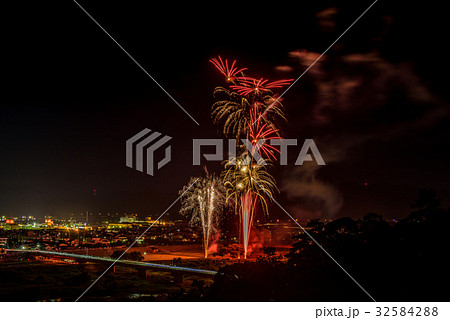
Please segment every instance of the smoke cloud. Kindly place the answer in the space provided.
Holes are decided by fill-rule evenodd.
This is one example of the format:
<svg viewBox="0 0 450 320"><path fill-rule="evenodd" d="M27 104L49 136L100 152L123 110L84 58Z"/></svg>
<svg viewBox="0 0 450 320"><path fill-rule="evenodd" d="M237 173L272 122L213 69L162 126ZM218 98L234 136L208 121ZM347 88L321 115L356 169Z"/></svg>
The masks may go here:
<svg viewBox="0 0 450 320"><path fill-rule="evenodd" d="M319 149L327 165L349 160L361 146L370 142L394 141L404 139L412 132L430 127L445 118L449 118L449 107L434 95L417 75L409 62L391 62L381 56L377 50L363 53L343 53L340 47L321 58L296 85L289 94L294 96L298 103L291 102L287 105L301 105L301 110L287 110L296 115L299 129L293 133L298 137L314 135L316 144L320 140ZM343 198L334 185L318 178L320 168L315 161L293 168L289 168L281 182L281 189L292 204L291 210L296 216L329 217L336 215L343 205ZM278 66L276 70L285 72L294 78L300 74L318 58L321 53L304 50L296 50L287 54L291 60L293 73L285 66ZM332 29L333 23L328 17L326 28ZM333 16L337 10L330 10Z"/></svg>

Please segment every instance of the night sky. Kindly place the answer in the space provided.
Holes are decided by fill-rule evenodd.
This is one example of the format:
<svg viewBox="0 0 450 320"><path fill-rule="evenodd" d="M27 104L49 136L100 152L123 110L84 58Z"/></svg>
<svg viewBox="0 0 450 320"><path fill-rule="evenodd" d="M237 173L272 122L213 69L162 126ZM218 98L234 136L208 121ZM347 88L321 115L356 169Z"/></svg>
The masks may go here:
<svg viewBox="0 0 450 320"><path fill-rule="evenodd" d="M274 79L297 78L373 1L346 2L344 7L329 1L301 2L278 2L245 6L242 2L222 2L214 4L170 4L160 7L133 2L79 1L81 5L201 124L195 124L73 1L33 2L15 2L2 7L1 87L0 104L0 215L68 216L89 210L114 213L133 212L155 216L169 206L189 177L202 175L202 166L192 166L192 138L222 138L210 117L214 86L225 85L221 76L207 60L220 54L249 69L249 75ZM283 98L289 123L284 130L284 137L300 139L313 138L327 163L324 168L315 165L276 167L272 170L281 192L276 198L296 217L359 217L368 212L376 212L388 218L406 216L419 188L434 188L447 207L450 203L449 173L449 95L447 75L450 71L446 46L448 13L433 2L415 4L408 1L379 1L374 6ZM125 166L125 141L146 127L172 137L172 161L151 177ZM220 162L205 163L209 171L220 173ZM270 210L275 218L283 216L273 204ZM176 217L177 206L173 208L169 217ZM301 146L290 156L296 158Z"/></svg>

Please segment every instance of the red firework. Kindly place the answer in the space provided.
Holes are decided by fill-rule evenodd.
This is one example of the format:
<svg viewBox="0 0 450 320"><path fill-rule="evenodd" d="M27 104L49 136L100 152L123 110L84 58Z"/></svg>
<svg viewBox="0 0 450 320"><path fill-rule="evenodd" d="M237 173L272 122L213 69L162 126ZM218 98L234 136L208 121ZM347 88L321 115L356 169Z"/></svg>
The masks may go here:
<svg viewBox="0 0 450 320"><path fill-rule="evenodd" d="M259 90L252 87L244 85L232 85L231 88L235 90L241 95L246 96L251 93Z"/></svg>
<svg viewBox="0 0 450 320"><path fill-rule="evenodd" d="M279 80L271 82L267 79L262 78L258 80L258 79L247 77L235 77L240 83L239 85L235 85L229 86L240 94L245 96L253 92L257 93L262 92L266 92L271 89L278 88L282 88L282 87L290 84L294 79L289 79Z"/></svg>
<svg viewBox="0 0 450 320"><path fill-rule="evenodd" d="M245 70L248 68L244 68L238 69L235 67L236 60L234 60L230 67L226 58L225 60L225 64L222 59L219 55L218 58L219 59L213 58L209 60L227 79L227 81L231 81L234 80L236 74L237 74Z"/></svg>
<svg viewBox="0 0 450 320"><path fill-rule="evenodd" d="M240 208L242 232L243 236L244 255L244 259L248 258L247 257L248 246L249 242L251 229L253 221L254 210L256 206L257 198L253 196L252 190L248 190L248 191L240 196L241 207Z"/></svg>
<svg viewBox="0 0 450 320"><path fill-rule="evenodd" d="M252 154L256 149L261 155L261 151L270 159L276 160L276 157L273 151L280 153L280 151L267 142L274 139L283 139L278 135L279 129L276 129L272 126L265 123L261 125L261 120L264 115L257 111L256 107L251 111L250 118L249 129L250 137L252 145ZM265 141L262 143L257 143L262 140Z"/></svg>

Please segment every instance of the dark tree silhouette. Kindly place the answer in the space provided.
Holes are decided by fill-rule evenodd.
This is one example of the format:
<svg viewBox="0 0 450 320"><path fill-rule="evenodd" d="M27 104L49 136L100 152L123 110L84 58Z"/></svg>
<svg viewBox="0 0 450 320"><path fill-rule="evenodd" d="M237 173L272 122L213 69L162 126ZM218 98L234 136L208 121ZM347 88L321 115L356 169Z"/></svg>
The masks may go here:
<svg viewBox="0 0 450 320"><path fill-rule="evenodd" d="M314 219L307 225L308 231L332 257L378 301L449 301L450 295L447 289L450 284L446 253L450 240L447 235L447 229L450 224L450 212L441 208L440 202L433 190L420 190L412 206L415 210L403 220L387 222L380 214L369 213L357 221L347 218L342 218L326 224ZM206 300L223 301L367 301L371 299L305 234L301 232L287 257L288 262L282 262L275 259L261 259L257 262L231 265L221 268L206 296Z"/></svg>

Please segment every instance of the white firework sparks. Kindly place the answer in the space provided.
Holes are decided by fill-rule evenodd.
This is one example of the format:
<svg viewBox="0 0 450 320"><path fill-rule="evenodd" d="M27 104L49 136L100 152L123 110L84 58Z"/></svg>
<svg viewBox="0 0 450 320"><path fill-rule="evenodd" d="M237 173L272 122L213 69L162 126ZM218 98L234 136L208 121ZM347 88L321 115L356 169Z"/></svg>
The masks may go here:
<svg viewBox="0 0 450 320"><path fill-rule="evenodd" d="M190 225L193 226L201 225L203 236L204 251L205 259L207 256L209 241L217 230L219 219L223 212L225 201L225 191L222 180L212 175L207 174L206 177L196 178L192 177L187 185L180 190L180 194L184 193L181 199L181 208L180 213L186 216L190 217ZM187 189L191 184L195 184L191 188Z"/></svg>

